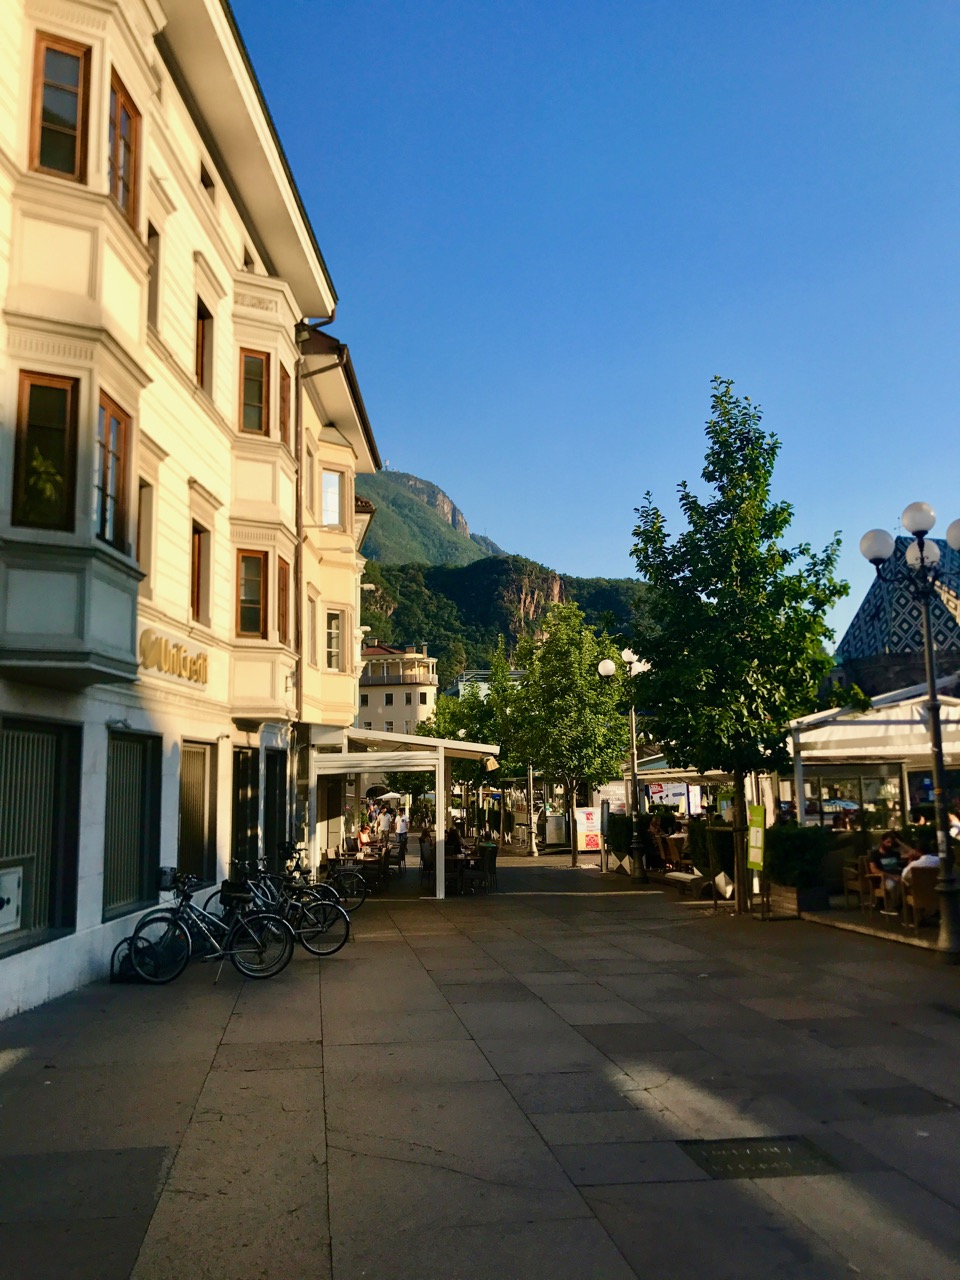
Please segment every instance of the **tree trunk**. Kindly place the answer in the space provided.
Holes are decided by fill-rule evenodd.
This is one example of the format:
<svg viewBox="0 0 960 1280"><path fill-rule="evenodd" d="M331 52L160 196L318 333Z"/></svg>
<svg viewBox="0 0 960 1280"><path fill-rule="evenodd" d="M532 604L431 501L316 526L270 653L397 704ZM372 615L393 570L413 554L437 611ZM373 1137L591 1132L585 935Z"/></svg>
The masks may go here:
<svg viewBox="0 0 960 1280"><path fill-rule="evenodd" d="M734 770L735 799L734 804L735 893L735 910L738 915L748 913L749 907L747 852L747 814L745 788L745 772L739 767Z"/></svg>
<svg viewBox="0 0 960 1280"><path fill-rule="evenodd" d="M572 780L566 778L564 786L567 799L567 807L570 835L571 867L578 867L578 848L575 804L576 806L576 787Z"/></svg>
<svg viewBox="0 0 960 1280"><path fill-rule="evenodd" d="M501 849L504 847L506 830L506 785L501 781L500 823L499 842Z"/></svg>

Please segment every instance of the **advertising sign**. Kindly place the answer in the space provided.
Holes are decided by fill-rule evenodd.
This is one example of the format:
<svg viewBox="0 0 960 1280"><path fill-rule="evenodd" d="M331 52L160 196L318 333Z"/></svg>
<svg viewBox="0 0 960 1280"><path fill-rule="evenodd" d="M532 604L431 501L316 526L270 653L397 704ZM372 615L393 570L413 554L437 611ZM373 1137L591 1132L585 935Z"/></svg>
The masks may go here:
<svg viewBox="0 0 960 1280"><path fill-rule="evenodd" d="M600 851L602 847L601 826L601 808L577 808L575 811L577 827L577 844L579 850L592 851Z"/></svg>
<svg viewBox="0 0 960 1280"><path fill-rule="evenodd" d="M765 811L763 805L749 805L748 810L748 846L747 857L748 867L753 870L762 872L764 859Z"/></svg>

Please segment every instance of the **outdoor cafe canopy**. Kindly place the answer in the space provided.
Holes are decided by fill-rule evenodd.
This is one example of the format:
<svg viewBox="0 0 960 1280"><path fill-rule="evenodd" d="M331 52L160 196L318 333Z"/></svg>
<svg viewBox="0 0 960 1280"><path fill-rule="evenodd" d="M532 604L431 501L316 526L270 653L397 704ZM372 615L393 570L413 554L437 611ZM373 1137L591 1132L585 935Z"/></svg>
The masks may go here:
<svg viewBox="0 0 960 1280"><path fill-rule="evenodd" d="M411 772L432 771L436 779L436 897L445 898L444 858L445 854L446 800L450 784L448 761L455 759L486 761L491 770L496 769L499 746L495 745L352 728L336 730L320 726L310 726L310 739L312 762L311 778L351 773Z"/></svg>

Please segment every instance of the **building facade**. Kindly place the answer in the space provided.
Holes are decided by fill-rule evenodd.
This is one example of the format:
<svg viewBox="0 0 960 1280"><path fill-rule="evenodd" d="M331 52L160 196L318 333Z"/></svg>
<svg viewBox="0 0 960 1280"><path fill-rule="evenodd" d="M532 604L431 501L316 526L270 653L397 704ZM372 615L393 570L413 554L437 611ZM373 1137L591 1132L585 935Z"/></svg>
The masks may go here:
<svg viewBox="0 0 960 1280"><path fill-rule="evenodd" d="M436 659L429 657L426 645L400 648L381 644L375 639L369 639L362 649L363 670L360 675L359 705L356 724L357 728L389 733L414 734L419 723L430 718L436 709L437 688Z"/></svg>
<svg viewBox="0 0 960 1280"><path fill-rule="evenodd" d="M114 945L157 898L156 868L172 864L212 881L237 860L275 853L277 843L319 820L306 786L297 809L300 722L341 729L354 722L359 661L359 546L368 519L354 514L353 477L380 465L348 352L319 327L333 319L337 297L228 6L222 0L2 1L0 38L7 52L0 104L0 870L0 1015L33 1005L103 973Z"/></svg>

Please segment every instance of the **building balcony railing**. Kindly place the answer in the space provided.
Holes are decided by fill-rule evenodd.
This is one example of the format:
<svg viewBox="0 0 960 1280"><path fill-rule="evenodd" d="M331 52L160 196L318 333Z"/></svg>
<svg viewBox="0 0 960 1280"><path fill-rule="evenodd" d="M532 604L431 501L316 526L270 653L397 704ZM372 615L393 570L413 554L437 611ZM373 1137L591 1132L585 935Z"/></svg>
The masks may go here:
<svg viewBox="0 0 960 1280"><path fill-rule="evenodd" d="M409 673L384 675L370 673L367 669L360 676L359 683L361 687L375 685L379 686L404 685L437 686L439 681L436 675L414 674Z"/></svg>

